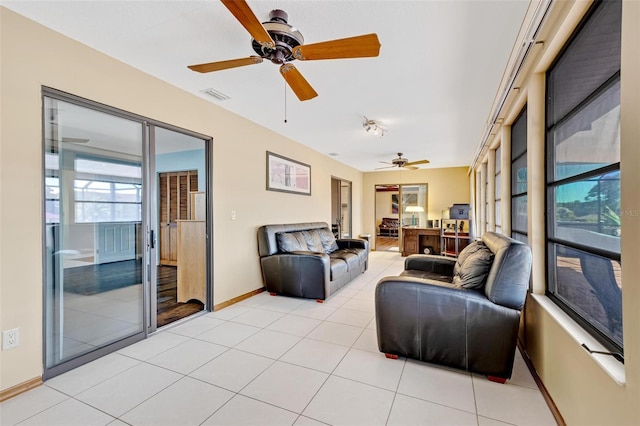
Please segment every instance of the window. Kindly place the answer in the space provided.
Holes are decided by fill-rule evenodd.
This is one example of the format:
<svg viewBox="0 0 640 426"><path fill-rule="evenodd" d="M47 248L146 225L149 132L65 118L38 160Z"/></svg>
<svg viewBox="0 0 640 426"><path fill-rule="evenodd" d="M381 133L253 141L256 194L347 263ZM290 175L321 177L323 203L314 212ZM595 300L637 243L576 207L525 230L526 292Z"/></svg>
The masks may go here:
<svg viewBox="0 0 640 426"><path fill-rule="evenodd" d="M511 127L511 224L512 228L511 233L512 238L528 244L528 215L527 211L528 207L527 198L527 110L525 106L513 123Z"/></svg>
<svg viewBox="0 0 640 426"><path fill-rule="evenodd" d="M494 185L495 192L494 196L495 196L494 210L495 218L495 232L502 233L501 212L501 157L502 153L501 147L499 147L494 151L495 157L495 181Z"/></svg>
<svg viewBox="0 0 640 426"><path fill-rule="evenodd" d="M489 222L489 194L488 190L489 186L488 163L483 163L482 168L482 176L484 177L483 186L484 213L484 232L490 231Z"/></svg>
<svg viewBox="0 0 640 426"><path fill-rule="evenodd" d="M547 196L547 233L548 293L550 297L612 351L623 353L622 319L622 283L620 279L620 149L620 57L621 1L604 1L596 3L547 74Z"/></svg>

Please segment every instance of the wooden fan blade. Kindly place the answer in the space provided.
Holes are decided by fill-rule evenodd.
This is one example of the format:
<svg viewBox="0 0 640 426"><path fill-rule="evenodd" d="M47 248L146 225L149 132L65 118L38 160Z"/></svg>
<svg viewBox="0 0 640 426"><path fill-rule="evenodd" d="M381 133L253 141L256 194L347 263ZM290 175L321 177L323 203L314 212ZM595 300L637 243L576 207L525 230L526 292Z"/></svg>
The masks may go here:
<svg viewBox="0 0 640 426"><path fill-rule="evenodd" d="M338 59L347 58L370 57L378 56L381 45L376 34L369 34L317 43L298 46L293 49L293 55L296 59L303 60Z"/></svg>
<svg viewBox="0 0 640 426"><path fill-rule="evenodd" d="M410 166L413 165L423 164L427 164L431 161L427 160L417 160L419 161L409 162L404 165Z"/></svg>
<svg viewBox="0 0 640 426"><path fill-rule="evenodd" d="M318 94L301 74L293 64L283 64L280 68L280 72L290 87L301 101L309 100L317 96Z"/></svg>
<svg viewBox="0 0 640 426"><path fill-rule="evenodd" d="M403 168L411 170L415 170L419 168L415 166L405 165Z"/></svg>
<svg viewBox="0 0 640 426"><path fill-rule="evenodd" d="M188 68L196 72L205 73L238 67L249 65L256 64L263 62L262 58L258 56L252 56L250 57L230 60L207 63L195 65L188 66Z"/></svg>
<svg viewBox="0 0 640 426"><path fill-rule="evenodd" d="M389 166L377 168L373 169L375 170L379 170L386 169L395 168L396 166L394 165L393 166Z"/></svg>
<svg viewBox="0 0 640 426"><path fill-rule="evenodd" d="M271 37L245 1L243 0L220 0L223 4L244 27L257 42L263 46L269 48L275 48L275 43Z"/></svg>

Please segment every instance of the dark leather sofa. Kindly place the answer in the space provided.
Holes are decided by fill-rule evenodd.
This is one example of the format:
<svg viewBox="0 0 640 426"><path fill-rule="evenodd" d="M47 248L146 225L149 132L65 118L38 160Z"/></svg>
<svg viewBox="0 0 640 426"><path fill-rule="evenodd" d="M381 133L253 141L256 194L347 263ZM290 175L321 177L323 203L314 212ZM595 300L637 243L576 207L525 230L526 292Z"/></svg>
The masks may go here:
<svg viewBox="0 0 640 426"><path fill-rule="evenodd" d="M383 278L377 284L375 298L377 329L379 349L390 358L401 356L462 369L489 376L490 380L502 382L511 377L520 319L529 283L531 267L531 251L527 245L497 233L486 232L480 241L474 242L462 251L457 259L426 255L411 255L405 261L405 270L400 276Z"/></svg>
<svg viewBox="0 0 640 426"><path fill-rule="evenodd" d="M384 217L379 226L379 233L378 235L382 236L386 236L397 237L399 230L399 218L388 218Z"/></svg>
<svg viewBox="0 0 640 426"><path fill-rule="evenodd" d="M315 299L321 302L368 269L368 241L359 239L336 239L327 223L321 222L272 225L261 226L258 230L258 246L264 285L269 293Z"/></svg>

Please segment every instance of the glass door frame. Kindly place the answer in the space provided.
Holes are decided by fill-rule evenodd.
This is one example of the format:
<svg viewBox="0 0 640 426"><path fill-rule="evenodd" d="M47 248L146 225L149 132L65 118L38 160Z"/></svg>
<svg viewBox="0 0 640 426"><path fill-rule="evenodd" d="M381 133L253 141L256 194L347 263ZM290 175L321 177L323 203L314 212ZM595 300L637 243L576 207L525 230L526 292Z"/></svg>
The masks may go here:
<svg viewBox="0 0 640 426"><path fill-rule="evenodd" d="M46 211L46 191L43 190L42 201L42 277L43 286L42 290L43 310L42 329L43 348L42 355L44 369L43 381L80 366L146 338L157 329L156 324L157 283L153 267L155 260L152 255L152 246L157 247L157 227L153 228L154 223L151 219L157 210L156 190L155 177L150 175L155 168L154 146L151 140L154 127L160 127L198 138L203 140L205 149L206 193L206 296L205 311L213 311L213 218L212 199L213 175L211 154L213 141L211 137L154 120L45 86L41 86L42 109L41 118L42 143L41 164L43 189L46 181L46 130L44 125L45 113L45 98L50 98L139 123L142 137L142 215L141 225L143 230L142 247L143 264L142 273L142 310L143 322L141 331L47 368L47 332L48 328L47 319L59 316L59 309L50 308L48 298L50 292L46 284L51 268L48 255Z"/></svg>

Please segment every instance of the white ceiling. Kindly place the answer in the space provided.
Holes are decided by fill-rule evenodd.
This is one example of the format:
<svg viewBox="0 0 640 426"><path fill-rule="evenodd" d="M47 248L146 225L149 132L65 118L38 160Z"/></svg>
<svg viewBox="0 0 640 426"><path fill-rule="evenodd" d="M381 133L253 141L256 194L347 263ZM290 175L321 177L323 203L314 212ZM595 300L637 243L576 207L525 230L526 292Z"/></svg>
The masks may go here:
<svg viewBox="0 0 640 426"><path fill-rule="evenodd" d="M372 171L402 152L410 162L427 158L432 162L421 169L470 165L479 143L510 54L529 5L525 0L360 1L312 0L247 1L260 21L266 21L272 9L283 9L289 14L289 23L301 30L306 44L376 32L382 45L379 57L371 58L295 62L296 66L318 93L318 97L301 103L287 87L276 66L266 61L261 64L204 74L189 71L187 65L246 57L254 54L248 33L219 1L112 1L10 1L2 0L2 5L145 72L212 102L325 154L336 153L335 159L362 171ZM366 133L362 127L363 115L378 121L389 130L382 138ZM201 92L211 87L231 97L225 101L217 101Z"/></svg>

